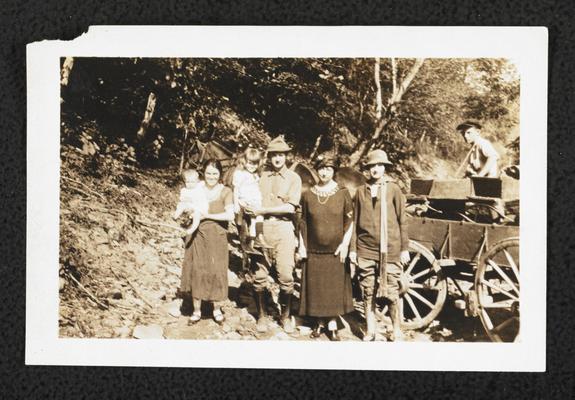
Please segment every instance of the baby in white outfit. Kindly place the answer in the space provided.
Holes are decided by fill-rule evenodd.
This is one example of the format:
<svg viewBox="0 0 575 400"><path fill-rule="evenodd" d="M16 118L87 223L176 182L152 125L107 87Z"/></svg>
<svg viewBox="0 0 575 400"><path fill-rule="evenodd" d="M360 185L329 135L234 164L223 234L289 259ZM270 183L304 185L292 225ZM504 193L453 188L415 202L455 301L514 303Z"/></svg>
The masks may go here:
<svg viewBox="0 0 575 400"><path fill-rule="evenodd" d="M187 213L192 216L192 224L185 230L184 235L190 235L198 228L202 214L207 214L209 206L204 189L204 183L199 180L199 175L197 171L193 169L186 169L182 174L185 180L185 187L181 189L179 201L173 216L173 220L177 220L182 214Z"/></svg>
<svg viewBox="0 0 575 400"><path fill-rule="evenodd" d="M239 214L243 208L247 207L260 208L262 205L262 197L259 185L259 176L258 172L262 159L262 155L260 151L254 148L248 147L240 159L240 163L234 172L232 183L234 191L234 210L236 214ZM244 213L244 216L247 220L249 228L249 235L252 240L252 244L261 247L268 247L263 236L263 216L250 217Z"/></svg>

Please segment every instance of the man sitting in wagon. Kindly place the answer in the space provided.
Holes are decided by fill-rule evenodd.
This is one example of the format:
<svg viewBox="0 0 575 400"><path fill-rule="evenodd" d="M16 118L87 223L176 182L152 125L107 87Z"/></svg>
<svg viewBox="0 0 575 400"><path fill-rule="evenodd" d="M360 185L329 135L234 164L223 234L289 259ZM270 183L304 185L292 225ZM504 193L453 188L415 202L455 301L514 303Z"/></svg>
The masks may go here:
<svg viewBox="0 0 575 400"><path fill-rule="evenodd" d="M468 154L468 164L465 176L490 177L498 177L499 173L498 165L499 155L490 141L481 136L481 125L474 121L466 121L457 126L456 130L461 133L466 142L473 146Z"/></svg>

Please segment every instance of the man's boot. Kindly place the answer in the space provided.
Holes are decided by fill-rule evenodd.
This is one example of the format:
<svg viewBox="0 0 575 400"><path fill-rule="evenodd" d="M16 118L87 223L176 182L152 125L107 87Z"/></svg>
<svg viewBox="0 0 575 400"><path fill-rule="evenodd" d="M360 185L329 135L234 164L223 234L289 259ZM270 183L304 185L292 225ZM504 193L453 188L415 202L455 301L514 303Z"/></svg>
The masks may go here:
<svg viewBox="0 0 575 400"><path fill-rule="evenodd" d="M255 291L255 298L257 310L257 323L256 327L257 331L262 333L267 331L268 318L267 313L265 298L265 291Z"/></svg>
<svg viewBox="0 0 575 400"><path fill-rule="evenodd" d="M396 301L389 304L390 317L392 321L392 326L393 330L390 336L390 341L403 341L403 334L401 330L400 323L401 325L399 310L399 305L397 301Z"/></svg>
<svg viewBox="0 0 575 400"><path fill-rule="evenodd" d="M365 341L375 341L377 324L373 307L373 299L365 299L364 302L364 312L366 324L366 331L364 336L362 340Z"/></svg>
<svg viewBox="0 0 575 400"><path fill-rule="evenodd" d="M293 333L294 328L291 317L291 308L292 294L280 290L279 298L279 302L281 307L281 323L282 327L286 333Z"/></svg>

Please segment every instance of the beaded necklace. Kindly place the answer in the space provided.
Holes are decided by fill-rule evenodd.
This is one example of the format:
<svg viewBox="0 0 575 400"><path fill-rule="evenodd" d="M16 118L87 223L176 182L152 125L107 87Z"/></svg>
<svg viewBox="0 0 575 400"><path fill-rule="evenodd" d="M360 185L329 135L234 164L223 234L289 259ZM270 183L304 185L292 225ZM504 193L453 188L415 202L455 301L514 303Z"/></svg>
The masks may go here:
<svg viewBox="0 0 575 400"><path fill-rule="evenodd" d="M331 196L338 192L339 189L338 184L332 181L333 183L328 184L325 189L320 187L316 185L311 188L311 190L316 196L320 205L325 205L328 201Z"/></svg>

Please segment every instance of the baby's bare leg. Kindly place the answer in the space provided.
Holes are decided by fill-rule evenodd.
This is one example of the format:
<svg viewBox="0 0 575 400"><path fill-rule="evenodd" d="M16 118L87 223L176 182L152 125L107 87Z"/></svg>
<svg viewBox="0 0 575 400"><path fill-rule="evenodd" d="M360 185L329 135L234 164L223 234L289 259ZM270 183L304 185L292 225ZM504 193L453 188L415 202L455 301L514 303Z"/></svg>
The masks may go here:
<svg viewBox="0 0 575 400"><path fill-rule="evenodd" d="M192 215L192 223L190 226L187 230L187 234L191 234L196 231L200 223L201 217L200 212L196 210L193 210Z"/></svg>
<svg viewBox="0 0 575 400"><path fill-rule="evenodd" d="M184 207L180 204L178 204L176 210L173 215L172 218L175 220L177 220L182 214L184 210Z"/></svg>

